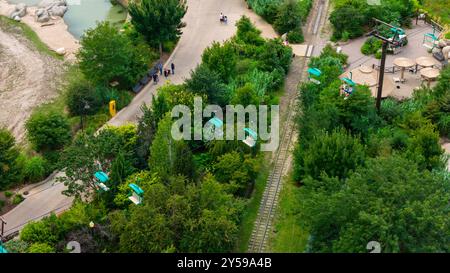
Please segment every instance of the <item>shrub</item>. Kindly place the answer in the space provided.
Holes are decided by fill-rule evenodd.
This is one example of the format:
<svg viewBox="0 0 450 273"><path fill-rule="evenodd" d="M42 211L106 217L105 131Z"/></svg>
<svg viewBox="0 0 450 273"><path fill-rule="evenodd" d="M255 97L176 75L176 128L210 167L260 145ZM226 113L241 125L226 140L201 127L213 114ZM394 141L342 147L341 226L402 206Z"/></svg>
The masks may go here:
<svg viewBox="0 0 450 273"><path fill-rule="evenodd" d="M26 225L22 230L20 234L20 239L28 243L46 243L50 245L56 244L60 239L62 230L60 224L58 224L58 218L53 214L49 217L47 217L37 222L32 222Z"/></svg>
<svg viewBox="0 0 450 273"><path fill-rule="evenodd" d="M28 249L28 253L55 253L55 249L53 247L46 243L33 243Z"/></svg>
<svg viewBox="0 0 450 273"><path fill-rule="evenodd" d="M35 112L27 122L26 127L28 131L28 137L30 141L38 151L50 150L54 150L62 148L66 144L70 141L71 137L70 125L67 118L61 114L54 112L45 113L39 112Z"/></svg>
<svg viewBox="0 0 450 273"><path fill-rule="evenodd" d="M274 27L276 31L280 34L289 33L287 32L299 30L301 32L302 12L296 0L286 0L280 7L275 21L274 22Z"/></svg>
<svg viewBox="0 0 450 273"><path fill-rule="evenodd" d="M12 135L8 130L0 128L0 189L3 189L15 183L19 182L22 178L22 170L23 164L19 150L16 146L14 137Z"/></svg>
<svg viewBox="0 0 450 273"><path fill-rule="evenodd" d="M21 240L16 239L8 241L4 245L6 249L7 249L9 253L26 253L29 246L29 244Z"/></svg>
<svg viewBox="0 0 450 273"><path fill-rule="evenodd" d="M304 163L298 166L302 171L304 177L310 176L314 179L319 179L322 173L326 173L328 176L341 178L346 178L350 171L363 164L365 160L365 154L364 147L360 142L358 138L355 138L342 129L343 130L337 130L330 134L322 132L317 134L311 141L304 150L300 150L297 156L301 157L300 161Z"/></svg>
<svg viewBox="0 0 450 273"><path fill-rule="evenodd" d="M365 15L357 7L350 5L346 5L336 8L330 15L330 21L334 28L333 36L338 39L342 38L342 33L347 31L349 38L355 38L361 36L364 32L363 26L366 20Z"/></svg>
<svg viewBox="0 0 450 273"><path fill-rule="evenodd" d="M375 54L375 58L379 60L382 58L382 50L378 50Z"/></svg>
<svg viewBox="0 0 450 273"><path fill-rule="evenodd" d="M371 37L367 39L361 48L361 53L365 54L363 55L368 55L375 54L381 49L382 45L382 41L374 37Z"/></svg>
<svg viewBox="0 0 450 273"><path fill-rule="evenodd" d="M12 203L15 205L17 205L21 203L24 199L24 197L20 194L18 194L14 196Z"/></svg>
<svg viewBox="0 0 450 273"><path fill-rule="evenodd" d="M304 37L302 32L301 29L297 29L299 30L293 30L288 32L287 36L287 40L291 43L303 43L304 41Z"/></svg>
<svg viewBox="0 0 450 273"><path fill-rule="evenodd" d="M28 181L33 183L41 180L46 176L47 172L47 164L44 158L40 156L35 156L25 162L24 175L25 177Z"/></svg>
<svg viewBox="0 0 450 273"><path fill-rule="evenodd" d="M70 114L74 116L95 114L101 107L102 103L99 97L96 93L96 90L87 80L83 79L78 81L70 83L67 88L66 99L66 103L68 107Z"/></svg>
<svg viewBox="0 0 450 273"><path fill-rule="evenodd" d="M347 42L349 40L350 36L350 34L346 31L345 30L342 34L341 40L344 42Z"/></svg>
<svg viewBox="0 0 450 273"><path fill-rule="evenodd" d="M446 114L448 115L443 115L439 120L437 125L441 135L448 137L450 137L450 114Z"/></svg>
<svg viewBox="0 0 450 273"><path fill-rule="evenodd" d="M14 193L10 191L5 191L4 194L6 198L8 198L12 197Z"/></svg>

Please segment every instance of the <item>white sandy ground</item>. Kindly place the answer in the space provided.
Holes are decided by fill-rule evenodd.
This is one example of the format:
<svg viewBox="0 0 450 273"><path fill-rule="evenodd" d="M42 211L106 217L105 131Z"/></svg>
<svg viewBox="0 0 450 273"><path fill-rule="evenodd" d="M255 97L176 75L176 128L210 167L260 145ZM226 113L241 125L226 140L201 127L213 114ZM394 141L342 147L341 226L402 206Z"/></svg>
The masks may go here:
<svg viewBox="0 0 450 273"><path fill-rule="evenodd" d="M62 72L62 62L37 51L29 41L22 36L19 28L8 28L0 25L0 127L6 127L11 131L19 143L24 143L25 137L25 122L30 116L34 108L42 104L49 102L58 96L57 88ZM22 18L22 22L29 26L50 49L56 50L63 47L67 52L65 58L71 60L75 60L75 53L79 47L79 42L67 31L67 26L62 18L57 17L49 21L54 25L41 27L41 23L35 22L34 13L36 8L30 6L26 16ZM0 0L0 15L8 16L14 8L14 5L8 3L4 0Z"/></svg>
<svg viewBox="0 0 450 273"><path fill-rule="evenodd" d="M22 18L22 22L29 26L38 36L49 48L55 51L60 48L65 48L67 53L66 54L66 59L74 59L74 53L78 50L80 46L78 41L73 35L68 32L68 27L62 18L58 17L54 17L49 21L54 25L46 26L41 26L42 24L35 21L34 15L35 13L36 7L28 7L26 16ZM0 14L8 17L14 8L15 5L7 3L5 0L0 0Z"/></svg>
<svg viewBox="0 0 450 273"><path fill-rule="evenodd" d="M58 95L57 88L58 79L63 71L62 66L62 62L51 57L38 52L30 42L20 35L20 28L16 27L7 30L0 25L0 126L8 128L13 134L18 142L23 143L25 136L25 123L34 108L53 99Z"/></svg>

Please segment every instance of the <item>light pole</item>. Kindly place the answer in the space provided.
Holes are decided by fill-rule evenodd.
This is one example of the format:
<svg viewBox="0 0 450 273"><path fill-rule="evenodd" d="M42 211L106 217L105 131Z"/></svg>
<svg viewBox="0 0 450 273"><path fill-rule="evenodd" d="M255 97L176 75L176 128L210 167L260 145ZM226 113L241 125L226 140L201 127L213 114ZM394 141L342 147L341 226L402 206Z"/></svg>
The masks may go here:
<svg viewBox="0 0 450 273"><path fill-rule="evenodd" d="M83 118L84 115L85 117L87 112L90 108L89 104L85 101L83 99L84 105L82 115L80 115L81 123L81 128L82 132L84 131Z"/></svg>

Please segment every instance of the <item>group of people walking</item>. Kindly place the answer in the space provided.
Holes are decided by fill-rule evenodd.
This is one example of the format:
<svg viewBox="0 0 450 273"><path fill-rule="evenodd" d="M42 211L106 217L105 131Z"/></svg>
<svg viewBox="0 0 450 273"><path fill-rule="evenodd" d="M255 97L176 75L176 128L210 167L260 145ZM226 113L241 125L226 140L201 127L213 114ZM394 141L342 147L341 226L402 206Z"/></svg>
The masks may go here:
<svg viewBox="0 0 450 273"><path fill-rule="evenodd" d="M154 73L152 77L155 84L156 84L159 82L159 75L160 75L163 75L164 73L165 78L168 78L171 74L174 75L175 73L175 67L174 63L171 63L170 68L164 68L161 62L157 64L157 69L159 72L159 74L158 76L158 72Z"/></svg>

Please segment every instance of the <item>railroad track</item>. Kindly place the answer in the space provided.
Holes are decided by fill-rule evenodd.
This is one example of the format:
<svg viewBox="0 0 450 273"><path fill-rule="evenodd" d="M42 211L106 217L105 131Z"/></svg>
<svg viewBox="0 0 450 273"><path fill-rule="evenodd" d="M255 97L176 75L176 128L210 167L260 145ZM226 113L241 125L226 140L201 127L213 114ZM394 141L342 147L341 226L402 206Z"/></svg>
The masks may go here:
<svg viewBox="0 0 450 273"><path fill-rule="evenodd" d="M274 159L273 167L268 177L258 213L248 246L248 252L255 253L262 253L268 251L268 241L271 235L273 222L276 212L278 203L278 199L283 185L282 180L284 172L289 165L289 155L291 147L292 139L295 133L295 123L296 111L298 104L298 98L296 90L290 94L289 101L290 101L287 113L287 117L284 123L281 140ZM328 2L325 0L316 0L311 14L308 19L306 27L306 31L309 37L305 36L310 44L307 51L311 50L311 54L307 54L308 57L312 55L314 44L318 39L320 27L327 21L322 18L328 11ZM295 88L307 75L307 57L297 57L293 62L299 62L300 69L294 73L292 80L296 81Z"/></svg>

